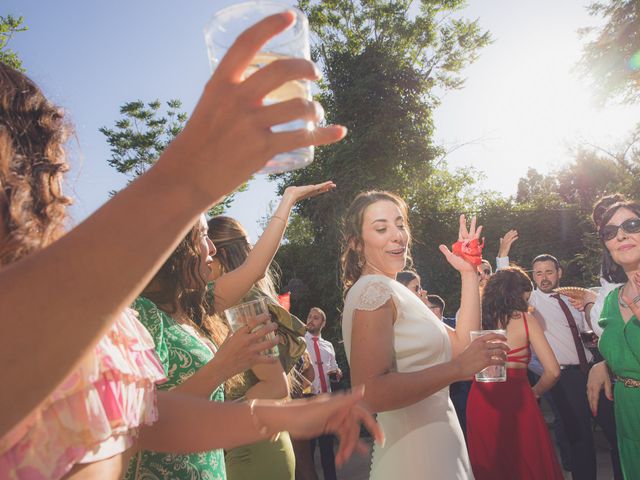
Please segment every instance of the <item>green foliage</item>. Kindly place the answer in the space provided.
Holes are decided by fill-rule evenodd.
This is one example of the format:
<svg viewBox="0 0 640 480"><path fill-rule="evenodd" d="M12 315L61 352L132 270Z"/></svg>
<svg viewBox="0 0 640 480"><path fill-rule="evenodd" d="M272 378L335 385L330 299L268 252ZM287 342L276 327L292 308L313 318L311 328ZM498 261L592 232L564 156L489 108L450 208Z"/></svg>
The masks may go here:
<svg viewBox="0 0 640 480"><path fill-rule="evenodd" d="M148 168L152 166L167 146L183 129L187 119L186 113L180 112L181 104L180 100L171 100L166 103L166 116L162 115L161 109L162 105L159 99L146 104L141 100L125 103L120 109L120 113L123 117L115 123L115 128L102 127L98 130L105 135L110 146L112 155L108 163L118 171L133 179L143 174Z"/></svg>
<svg viewBox="0 0 640 480"><path fill-rule="evenodd" d="M463 203L473 196L471 190L476 173L469 170L450 173L443 162L436 162L444 155L442 149L433 143L433 110L440 103L434 89L460 88L463 84L462 69L476 58L479 50L490 42L489 33L481 31L477 22L454 17L464 3L460 1L423 1L416 17L408 15L411 1L329 0L320 2L300 1L299 6L308 16L315 40L311 53L324 72L318 99L325 107L327 122L345 125L349 130L348 138L338 144L317 149L314 162L307 168L278 176L280 193L289 185L312 184L331 179L337 183L337 191L302 202L297 206L286 244L280 248L276 258L283 273L282 278L292 291L292 312L304 319L310 307L319 306L328 314L327 336L337 345L340 335L339 317L342 304L342 290L339 278L339 261L341 237L340 221L347 207L358 193L373 189L393 191L406 199L411 209L411 220L425 249L417 243L415 254L419 266L447 269L442 275L450 285L455 275L450 267L434 263L433 244L441 236L449 242L456 237L457 231L451 233L450 224L429 224L433 217L439 222L448 222L454 216L453 226L457 229L457 215L435 216L433 209L462 209Z"/></svg>
<svg viewBox="0 0 640 480"><path fill-rule="evenodd" d="M7 47L14 34L28 30L28 27L24 25L22 16L17 18L10 15L5 16L0 16L0 62L10 66L20 71L24 71L21 60L15 52Z"/></svg>
<svg viewBox="0 0 640 480"><path fill-rule="evenodd" d="M628 198L637 199L640 194L640 152L637 146L640 135L640 130L636 130L630 137L611 151L591 146L580 146L575 150L573 161L548 175L542 175L530 168L526 176L520 180L516 200L510 210L487 212L482 218L489 228L495 218L502 229L516 228L521 236L513 248L511 259L527 268L533 257L544 250L555 255L565 265L565 274L562 282L566 285L589 286L598 285L602 246L595 233L595 227L591 220L592 207L600 196L618 192L625 194Z"/></svg>
<svg viewBox="0 0 640 480"><path fill-rule="evenodd" d="M324 62L334 53L357 55L373 45L386 48L396 53L410 63L429 85L447 88L459 88L465 83L459 72L467 65L477 59L479 49L489 44L491 40L489 33L480 29L479 22L453 17L453 13L463 8L466 2L462 0L438 1L423 0L420 4L420 11L414 19L409 16L409 9L414 2L410 0L391 1L383 0L335 0L316 2L301 0L298 5L308 15L312 31L317 35L319 41L313 50L314 56Z"/></svg>
<svg viewBox="0 0 640 480"><path fill-rule="evenodd" d="M611 0L592 2L589 7L590 14L602 18L605 22L600 28L585 28L580 31L586 36L592 36L591 40L585 45L578 69L589 77L594 87L598 99L601 103L618 99L628 103L633 103L640 100L640 91L638 87L640 79L640 3L636 0Z"/></svg>
<svg viewBox="0 0 640 480"><path fill-rule="evenodd" d="M187 120L187 114L181 111L182 104L179 100L173 99L166 102L162 112L163 104L158 100L146 103L140 100L125 103L120 109L121 119L116 122L114 128L102 127L98 130L107 137L107 141L111 148L111 157L108 161L109 165L128 177L130 181L143 174L147 169L153 165L168 145L183 129ZM223 213L233 200L233 193L222 202L210 210L210 215L218 215ZM246 182L237 191L244 191L247 187Z"/></svg>

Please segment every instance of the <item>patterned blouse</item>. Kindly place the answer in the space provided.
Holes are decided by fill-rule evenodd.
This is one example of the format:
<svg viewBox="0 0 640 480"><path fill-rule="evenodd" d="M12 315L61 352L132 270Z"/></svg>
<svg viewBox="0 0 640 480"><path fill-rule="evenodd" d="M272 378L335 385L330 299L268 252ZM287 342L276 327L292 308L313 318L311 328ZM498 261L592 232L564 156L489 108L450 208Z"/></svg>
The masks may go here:
<svg viewBox="0 0 640 480"><path fill-rule="evenodd" d="M141 322L149 331L155 342L157 353L164 367L168 381L157 388L168 391L184 382L212 359L214 354L210 346L202 340L193 328L179 323L149 300L140 296L131 307L139 313ZM223 450L219 449L211 451L187 455L180 455L142 451L133 456L124 480L142 479L147 480L181 479L198 480L226 480ZM220 402L224 401L223 387L219 386L210 396L211 400Z"/></svg>

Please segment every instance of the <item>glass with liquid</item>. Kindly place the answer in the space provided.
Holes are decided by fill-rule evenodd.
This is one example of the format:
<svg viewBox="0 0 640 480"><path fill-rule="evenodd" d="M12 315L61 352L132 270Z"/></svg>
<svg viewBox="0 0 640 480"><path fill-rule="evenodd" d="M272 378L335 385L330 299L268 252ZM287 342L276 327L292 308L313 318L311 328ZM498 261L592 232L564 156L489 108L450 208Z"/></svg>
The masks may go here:
<svg viewBox="0 0 640 480"><path fill-rule="evenodd" d="M301 58L310 59L308 20L301 11L285 4L265 1L253 1L233 5L217 12L205 27L205 39L212 70L214 70L239 35L245 30L265 17L288 10L295 12L295 23L288 29L271 39L256 56L245 72L245 78L261 68L278 59L287 58ZM259 173L269 174L280 173L305 167L313 161L313 147L307 147L277 155L268 161L266 165ZM265 105L276 103L299 97L311 100L311 90L309 80L288 82L270 93L264 100ZM271 127L273 132L303 129L313 130L315 126L313 122L299 120Z"/></svg>
<svg viewBox="0 0 640 480"><path fill-rule="evenodd" d="M476 381L481 382L507 382L507 369L505 364L501 365L492 365L487 367L476 374L475 377ZM490 330L470 331L471 341L473 341L482 336L492 333L497 333L506 337L506 330L500 329ZM495 342L502 343L500 340Z"/></svg>

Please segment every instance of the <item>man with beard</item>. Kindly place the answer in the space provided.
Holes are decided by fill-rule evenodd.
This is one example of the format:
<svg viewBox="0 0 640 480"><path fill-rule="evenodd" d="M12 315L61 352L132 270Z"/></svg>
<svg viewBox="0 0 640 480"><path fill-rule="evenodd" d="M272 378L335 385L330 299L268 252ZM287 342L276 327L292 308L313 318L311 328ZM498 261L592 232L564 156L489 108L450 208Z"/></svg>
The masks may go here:
<svg viewBox="0 0 640 480"><path fill-rule="evenodd" d="M582 313L571 306L568 297L554 293L562 276L562 270L557 259L548 253L535 257L532 263L532 275L537 288L532 293L528 303L541 315L544 333L561 367L561 375L559 380L551 390L551 394L569 444L570 456L570 468L573 480L596 480L597 467L595 449L591 425L591 415L586 394L587 379L593 356L583 345L580 339L580 333L589 329ZM615 479L622 479L618 455L612 402L602 395L595 419L600 425L611 446L611 456Z"/></svg>
<svg viewBox="0 0 640 480"><path fill-rule="evenodd" d="M312 307L309 312L306 324L307 331L305 338L307 345L307 350L311 356L315 377L312 384L312 392L316 395L332 391L332 383L336 384L342 377L342 373L336 361L335 349L331 343L321 337L321 332L326 323L326 313L318 307ZM310 441L311 458L314 458L316 443L319 443L322 468L325 480L337 480L334 456L334 437L330 435L324 435Z"/></svg>

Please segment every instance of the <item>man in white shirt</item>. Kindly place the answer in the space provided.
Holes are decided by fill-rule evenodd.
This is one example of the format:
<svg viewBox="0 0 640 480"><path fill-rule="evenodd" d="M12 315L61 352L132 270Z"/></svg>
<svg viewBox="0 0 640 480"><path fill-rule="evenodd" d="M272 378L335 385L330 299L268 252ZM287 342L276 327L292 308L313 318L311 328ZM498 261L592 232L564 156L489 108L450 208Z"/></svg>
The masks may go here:
<svg viewBox="0 0 640 480"><path fill-rule="evenodd" d="M309 312L306 325L307 332L305 336L308 351L311 357L315 375L312 385L312 394L320 394L330 392L332 382L337 384L342 379L342 373L337 363L334 347L330 342L321 337L321 332L326 323L326 314L319 307L312 307ZM324 435L311 441L311 453L313 458L315 453L316 439L320 447L320 455L325 480L333 480L337 478L336 474L334 452L334 439L332 435Z"/></svg>
<svg viewBox="0 0 640 480"><path fill-rule="evenodd" d="M536 256L532 263L532 273L537 289L532 292L529 303L542 317L542 325L546 337L561 367L561 375L559 380L551 390L551 396L561 419L569 444L571 455L571 471L573 480L596 480L596 457L591 425L591 414L586 395L586 385L588 373L592 360L592 354L583 346L579 334L590 329L583 315L570 304L568 297L556 294L554 290L559 286L562 270L557 259L549 254ZM610 444L614 478L622 478L619 463L612 403L602 396L595 419L601 426Z"/></svg>

